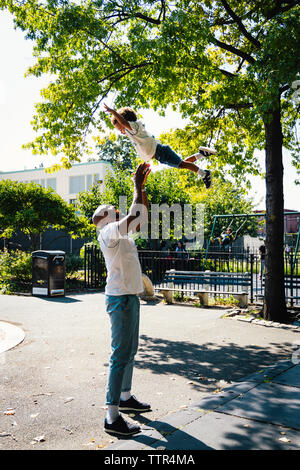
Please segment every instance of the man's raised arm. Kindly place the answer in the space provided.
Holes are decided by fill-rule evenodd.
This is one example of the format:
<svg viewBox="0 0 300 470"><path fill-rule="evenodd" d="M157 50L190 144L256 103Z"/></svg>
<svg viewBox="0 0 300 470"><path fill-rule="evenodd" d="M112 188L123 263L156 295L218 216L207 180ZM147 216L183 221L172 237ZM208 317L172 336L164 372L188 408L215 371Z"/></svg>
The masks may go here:
<svg viewBox="0 0 300 470"><path fill-rule="evenodd" d="M133 201L129 211L129 214L119 222L119 231L122 236L130 232L135 232L139 231L141 226L148 221L148 201L145 189L145 184L148 176L151 171L148 164L144 163L139 165L134 175L134 192Z"/></svg>

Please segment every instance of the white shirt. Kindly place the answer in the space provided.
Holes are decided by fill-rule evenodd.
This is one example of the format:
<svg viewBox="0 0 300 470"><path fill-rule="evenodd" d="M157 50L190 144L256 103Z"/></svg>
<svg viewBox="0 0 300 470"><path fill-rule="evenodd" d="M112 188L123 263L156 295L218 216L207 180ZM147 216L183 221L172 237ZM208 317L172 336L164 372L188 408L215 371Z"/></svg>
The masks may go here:
<svg viewBox="0 0 300 470"><path fill-rule="evenodd" d="M142 274L137 249L131 235L121 236L118 227L118 222L113 222L106 225L99 233L98 239L100 243L100 247L104 256L107 269L107 279L105 291L106 294L115 296L133 294L135 295L143 292Z"/></svg>
<svg viewBox="0 0 300 470"><path fill-rule="evenodd" d="M134 144L138 153L143 160L146 161L150 160L155 154L156 149L157 145L157 142L154 137L145 130L144 124L140 121L130 121L129 124L133 131L131 131L125 128L125 133Z"/></svg>

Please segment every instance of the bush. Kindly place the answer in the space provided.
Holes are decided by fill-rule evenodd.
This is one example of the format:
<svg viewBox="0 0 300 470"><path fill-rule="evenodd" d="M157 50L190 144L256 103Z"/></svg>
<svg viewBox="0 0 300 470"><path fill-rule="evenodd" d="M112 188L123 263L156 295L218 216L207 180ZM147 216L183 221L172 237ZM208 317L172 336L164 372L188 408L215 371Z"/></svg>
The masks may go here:
<svg viewBox="0 0 300 470"><path fill-rule="evenodd" d="M81 247L80 252L80 258L84 259L85 249L86 246L91 247L91 246L95 246L99 248L100 250L100 245L98 241L94 240L93 241L86 243Z"/></svg>
<svg viewBox="0 0 300 470"><path fill-rule="evenodd" d="M14 278L31 279L32 269L32 263L31 254L18 250L9 252L6 250L2 251L4 252L0 252L0 277L1 281L8 279Z"/></svg>
<svg viewBox="0 0 300 470"><path fill-rule="evenodd" d="M71 254L67 254L66 257L66 277L72 276L73 275L77 272L84 269L84 259L82 259L82 257L75 255Z"/></svg>
<svg viewBox="0 0 300 470"><path fill-rule="evenodd" d="M32 261L31 254L19 250L8 252L6 249L0 253L0 293L5 294L10 294L10 293L23 291L28 289L31 282L32 274Z"/></svg>
<svg viewBox="0 0 300 470"><path fill-rule="evenodd" d="M8 252L6 249L0 253L0 294L12 294L18 292L30 292L32 285L32 254L18 250ZM66 282L67 288L82 288L82 281L84 265L84 260L79 256L68 254L66 256Z"/></svg>

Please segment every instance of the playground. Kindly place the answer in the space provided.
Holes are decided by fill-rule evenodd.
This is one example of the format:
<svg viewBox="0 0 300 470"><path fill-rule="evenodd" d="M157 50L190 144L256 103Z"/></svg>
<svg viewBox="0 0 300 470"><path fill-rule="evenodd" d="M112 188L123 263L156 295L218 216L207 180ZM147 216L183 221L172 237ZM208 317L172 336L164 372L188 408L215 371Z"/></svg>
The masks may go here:
<svg viewBox="0 0 300 470"><path fill-rule="evenodd" d="M258 218L265 217L265 213L256 213L254 214L230 214L214 215L211 233L205 249L179 252L170 250L157 251L153 250L139 250L139 257L142 271L152 283L157 294L162 293L167 301L172 302L173 294L186 299L193 298L202 301L205 293L205 305L214 305L216 300L224 304L229 297L237 297L237 301L242 298L241 306L250 304L262 305L264 295L265 283L264 260L258 250L232 248L232 244L238 237L242 229L251 217ZM286 301L291 307L300 305L300 253L299 249L300 231L299 227L294 247L288 254L283 251L284 261L284 276ZM97 288L105 285L106 271L104 260L99 249L95 246L85 245L85 285L89 288ZM216 227L219 220L230 220L229 224L224 227L223 235L216 236ZM229 228L230 230L234 220L239 221L230 238L225 235ZM298 215L294 212L286 212L285 215Z"/></svg>

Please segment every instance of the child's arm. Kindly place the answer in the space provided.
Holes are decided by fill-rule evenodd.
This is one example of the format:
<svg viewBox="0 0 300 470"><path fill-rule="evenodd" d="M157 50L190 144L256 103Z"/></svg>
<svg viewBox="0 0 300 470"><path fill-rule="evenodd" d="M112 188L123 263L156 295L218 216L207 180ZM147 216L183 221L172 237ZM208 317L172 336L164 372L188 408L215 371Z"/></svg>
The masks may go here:
<svg viewBox="0 0 300 470"><path fill-rule="evenodd" d="M127 129L131 131L132 131L132 129L130 125L126 119L125 119L114 110L111 108L110 108L104 103L105 110L110 113L115 117L117 121Z"/></svg>

